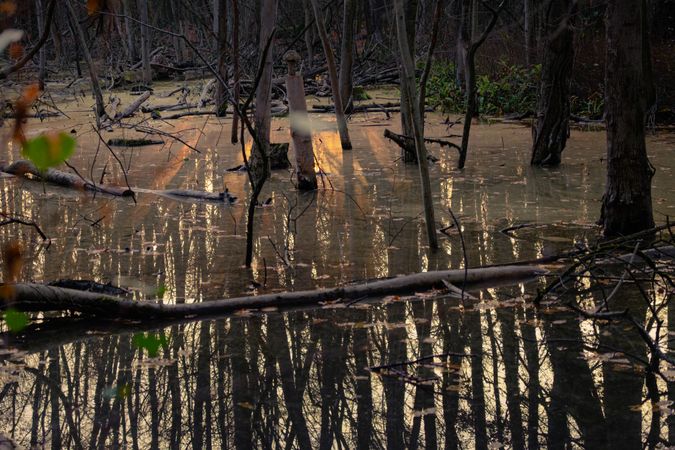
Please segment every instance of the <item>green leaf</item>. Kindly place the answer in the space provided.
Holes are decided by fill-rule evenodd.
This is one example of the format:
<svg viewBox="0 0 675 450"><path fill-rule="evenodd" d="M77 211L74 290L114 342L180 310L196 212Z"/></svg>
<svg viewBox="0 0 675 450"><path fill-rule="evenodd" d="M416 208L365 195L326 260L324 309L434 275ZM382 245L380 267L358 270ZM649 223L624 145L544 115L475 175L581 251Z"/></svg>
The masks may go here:
<svg viewBox="0 0 675 450"><path fill-rule="evenodd" d="M28 317L25 313L12 309L8 309L4 314L4 320L7 326L11 332L16 333L21 331L28 325L29 321Z"/></svg>
<svg viewBox="0 0 675 450"><path fill-rule="evenodd" d="M146 334L142 333L138 333L133 336L132 341L135 347L146 350L149 356L153 358L159 356L159 350L160 346L165 347L167 344L165 336L162 334L158 335L158 336L151 333Z"/></svg>
<svg viewBox="0 0 675 450"><path fill-rule="evenodd" d="M159 298L163 298L166 291L167 290L165 285L163 284L162 284L157 288L156 292L156 296Z"/></svg>
<svg viewBox="0 0 675 450"><path fill-rule="evenodd" d="M43 134L24 143L22 150L22 154L27 158L32 161L37 168L42 171L61 164L73 154L76 144L76 140L68 134L62 132L58 134Z"/></svg>

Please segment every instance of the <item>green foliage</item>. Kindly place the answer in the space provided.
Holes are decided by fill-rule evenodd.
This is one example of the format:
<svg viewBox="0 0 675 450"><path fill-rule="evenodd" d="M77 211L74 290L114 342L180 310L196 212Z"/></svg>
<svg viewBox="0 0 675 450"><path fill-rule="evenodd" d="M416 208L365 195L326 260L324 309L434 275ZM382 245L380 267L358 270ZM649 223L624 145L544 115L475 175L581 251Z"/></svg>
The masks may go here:
<svg viewBox="0 0 675 450"><path fill-rule="evenodd" d="M154 358L158 356L160 346L165 348L167 344L166 337L162 334L155 335L154 333L138 333L133 336L132 342L134 346L139 349L146 350L149 356Z"/></svg>
<svg viewBox="0 0 675 450"><path fill-rule="evenodd" d="M570 100L570 106L572 114L588 118L592 120L598 120L602 118L604 111L604 97L602 93L596 92L585 99L580 98L576 96L572 96Z"/></svg>
<svg viewBox="0 0 675 450"><path fill-rule="evenodd" d="M27 141L23 144L22 153L25 157L32 161L37 168L42 171L52 167L57 166L65 161L73 154L76 144L75 139L69 135L63 132L58 134L43 134L37 137Z"/></svg>
<svg viewBox="0 0 675 450"><path fill-rule="evenodd" d="M482 75L477 77L476 84L481 115L498 115L516 112L535 111L541 69L539 65L528 68L508 64L502 61L498 63L498 68L494 75ZM445 112L459 113L465 111L465 99L462 91L456 81L456 70L454 64L447 62L435 62L432 67L427 88L429 101L432 106L439 107Z"/></svg>
<svg viewBox="0 0 675 450"><path fill-rule="evenodd" d="M9 309L4 313L3 318L9 330L14 333L17 333L21 331L28 325L29 321L27 314L13 309Z"/></svg>
<svg viewBox="0 0 675 450"><path fill-rule="evenodd" d="M464 96L455 79L455 66L452 62L442 61L435 61L432 66L427 83L427 103L435 108L439 108L444 112L461 112L464 108Z"/></svg>
<svg viewBox="0 0 675 450"><path fill-rule="evenodd" d="M370 95L367 93L366 89L361 86L355 86L352 93L353 101L363 101L371 99Z"/></svg>
<svg viewBox="0 0 675 450"><path fill-rule="evenodd" d="M479 105L481 114L494 116L517 112L535 111L536 107L538 87L541 73L541 65L536 65L531 68L509 65L504 62L500 62L498 71L493 78L483 75L477 78L477 86Z"/></svg>

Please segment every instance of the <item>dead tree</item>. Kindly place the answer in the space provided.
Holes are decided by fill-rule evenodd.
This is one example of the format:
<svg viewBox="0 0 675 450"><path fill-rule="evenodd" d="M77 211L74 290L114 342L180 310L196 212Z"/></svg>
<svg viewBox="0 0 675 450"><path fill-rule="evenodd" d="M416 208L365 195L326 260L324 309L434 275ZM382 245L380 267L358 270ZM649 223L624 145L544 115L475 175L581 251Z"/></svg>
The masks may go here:
<svg viewBox="0 0 675 450"><path fill-rule="evenodd" d="M240 97L240 77L239 54L239 11L238 0L232 0L232 20L233 24L232 39L232 52L233 78L233 105L239 105ZM232 120L231 141L234 144L238 142L239 115L235 113Z"/></svg>
<svg viewBox="0 0 675 450"><path fill-rule="evenodd" d="M303 78L299 72L301 57L296 51L289 51L284 58L288 65L288 74L286 78L286 82L290 113L291 133L295 150L298 190L313 190L318 188L314 164L314 156L311 133L304 124L308 121Z"/></svg>
<svg viewBox="0 0 675 450"><path fill-rule="evenodd" d="M138 0L137 3L140 15L140 19L143 25L141 27L141 47L142 69L142 74L143 82L147 84L152 83L152 69L150 63L150 30L148 26L149 24L148 0Z"/></svg>
<svg viewBox="0 0 675 450"><path fill-rule="evenodd" d="M651 181L654 171L646 152L644 121L645 117L643 53L644 49L642 23L642 0L623 0L608 3L606 15L607 31L607 62L605 92L607 143L607 179L600 221L603 226L605 236L623 235L654 227L651 193Z"/></svg>
<svg viewBox="0 0 675 450"><path fill-rule="evenodd" d="M496 9L490 6L485 0L481 0L481 3L490 10L492 16L490 21L480 36L477 40L471 40L467 48L464 49L466 56L465 60L466 80L466 110L458 168L463 169L465 165L468 149L471 124L472 119L478 114L476 79L475 57L477 52L494 28L501 12L505 5L505 0L502 0Z"/></svg>
<svg viewBox="0 0 675 450"><path fill-rule="evenodd" d="M270 169L269 165L270 143L271 109L271 91L273 71L273 53L274 43L272 42L267 53L265 60L260 63L263 67L261 77L255 93L255 127L258 140L252 147L249 163L249 170L254 179L261 179L263 173L269 173ZM261 52L270 39L276 22L277 10L277 0L263 0L261 12L260 47ZM266 163L267 167L263 167Z"/></svg>
<svg viewBox="0 0 675 450"><path fill-rule="evenodd" d="M327 63L333 99L335 106L335 111L338 129L343 150L351 150L352 146L348 130L343 103L339 87L339 79L333 50L328 36L317 0L310 0L314 14L315 22L323 48Z"/></svg>
<svg viewBox="0 0 675 450"><path fill-rule="evenodd" d="M353 87L354 33L354 26L356 7L356 0L344 0L342 38L340 58L339 87L345 113L349 111L353 103Z"/></svg>
<svg viewBox="0 0 675 450"><path fill-rule="evenodd" d="M561 155L565 147L569 133L570 101L569 97L574 55L574 38L571 23L576 12L577 0L549 0L546 5L547 37L536 117L537 121L533 129L533 144L531 164L541 166L558 166L561 161Z"/></svg>
<svg viewBox="0 0 675 450"><path fill-rule="evenodd" d="M215 0L217 4L216 9L218 13L217 22L218 20L217 37L217 47L218 61L217 59L218 70L222 79L227 81L227 68L226 64L227 48L227 25L228 19L227 15L226 0ZM222 84L218 83L216 87L216 116L223 117L226 115L227 106L226 89Z"/></svg>
<svg viewBox="0 0 675 450"><path fill-rule="evenodd" d="M403 60L404 58L412 60L414 66L415 56L415 27L417 16L417 12L418 0L405 0L404 5L404 17L406 29L406 35L408 54L399 56L399 71L402 80L405 76L405 72ZM409 93L407 89L401 89L400 95L401 105L401 122L402 134L408 136L414 136L413 112L412 109L411 98L408 97ZM417 162L417 155L415 149L402 147L402 157L405 162Z"/></svg>
<svg viewBox="0 0 675 450"><path fill-rule="evenodd" d="M403 0L394 0L396 28L399 48L401 56L401 65L405 76L401 78L401 92L405 91L409 109L412 114L413 133L422 189L427 237L430 248L435 251L438 247L435 224L435 218L426 149L424 139L422 123L422 112L419 107L419 102L415 78L415 66L409 46L406 18Z"/></svg>
<svg viewBox="0 0 675 450"><path fill-rule="evenodd" d="M95 99L95 111L97 124L99 124L107 118L102 93L95 68L88 47L88 43L73 7L70 1L65 2L67 8L71 26L75 33L74 37L77 41L87 64L90 76L92 94Z"/></svg>

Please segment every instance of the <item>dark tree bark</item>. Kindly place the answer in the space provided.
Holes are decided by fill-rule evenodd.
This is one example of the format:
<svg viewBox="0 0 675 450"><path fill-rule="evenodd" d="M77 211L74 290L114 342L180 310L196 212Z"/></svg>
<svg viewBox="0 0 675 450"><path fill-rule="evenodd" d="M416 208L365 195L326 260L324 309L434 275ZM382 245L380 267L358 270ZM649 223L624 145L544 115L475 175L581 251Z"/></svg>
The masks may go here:
<svg viewBox="0 0 675 450"><path fill-rule="evenodd" d="M227 68L226 64L227 48L227 15L226 0L216 0L217 5L217 9L219 16L217 17L218 25L217 43L218 65L218 70L222 79L227 81ZM225 117L227 108L227 92L226 87L221 83L217 83L216 94L216 116L221 117Z"/></svg>
<svg viewBox="0 0 675 450"><path fill-rule="evenodd" d="M654 227L651 194L651 181L654 171L647 157L644 126L644 84L642 12L643 0L625 0L620 2L609 2L607 9L607 59L605 99L607 134L607 179L600 222L603 226L605 236L625 235Z"/></svg>
<svg viewBox="0 0 675 450"><path fill-rule="evenodd" d="M569 132L570 101L569 97L574 55L574 40L571 21L576 11L576 0L548 0L547 5L547 41L545 49L537 111L537 121L533 129L533 145L531 165L539 165L558 166L561 161L561 155L565 147Z"/></svg>
<svg viewBox="0 0 675 450"><path fill-rule="evenodd" d="M502 0L497 10L489 7L492 17L489 23L477 40L471 39L469 46L464 49L466 57L465 59L466 81L466 109L458 168L463 169L466 161L468 150L470 132L472 119L478 116L476 77L475 57L478 50L485 41L495 26L501 12L505 5L505 0ZM486 2L481 0L483 4L487 6Z"/></svg>
<svg viewBox="0 0 675 450"><path fill-rule="evenodd" d="M354 34L354 29L356 6L356 0L344 0L344 10L343 19L342 40L340 58L339 86L345 112L349 111L353 102L353 88Z"/></svg>
<svg viewBox="0 0 675 450"><path fill-rule="evenodd" d="M150 39L150 28L145 24L149 24L148 0L138 0L138 6L140 19L143 24L141 27L141 46L142 72L143 82L147 84L152 83L152 69L150 65L150 48L151 44Z"/></svg>
<svg viewBox="0 0 675 450"><path fill-rule="evenodd" d="M240 75L239 52L239 9L238 0L232 0L232 18L233 22L232 43L232 57L234 85L233 88L234 105L239 105L240 97ZM236 144L238 140L239 118L238 114L233 114L231 134L231 143Z"/></svg>
<svg viewBox="0 0 675 450"><path fill-rule="evenodd" d="M405 20L407 40L408 54L404 55L400 54L399 68L400 76L402 79L406 76L404 68L404 58L411 60L414 66L415 58L415 36L418 4L417 0L405 0L404 5ZM412 103L413 99L410 95L407 89L401 88L400 93L401 127L403 135L410 136L414 136L414 129ZM414 149L402 147L402 157L405 162L417 162L417 156Z"/></svg>

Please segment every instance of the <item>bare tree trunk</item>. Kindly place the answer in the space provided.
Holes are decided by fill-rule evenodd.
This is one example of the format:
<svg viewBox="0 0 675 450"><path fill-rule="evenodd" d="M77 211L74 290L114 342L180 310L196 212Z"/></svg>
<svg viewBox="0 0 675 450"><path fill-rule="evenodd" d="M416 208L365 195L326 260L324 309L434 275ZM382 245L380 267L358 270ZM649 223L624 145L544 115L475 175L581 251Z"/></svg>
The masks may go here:
<svg viewBox="0 0 675 450"><path fill-rule="evenodd" d="M434 250L438 248L436 232L433 202L426 150L421 122L422 118L417 95L415 77L415 68L408 43L408 35L403 0L394 0L397 34L402 66L405 76L401 78L401 92L407 92L408 106L412 113L414 137L422 189L427 237L430 248Z"/></svg>
<svg viewBox="0 0 675 450"><path fill-rule="evenodd" d="M177 0L170 0L171 15L175 25L178 29L178 33L184 34L183 25L183 21L178 13L178 9L176 3ZM175 51L176 61L180 62L184 61L183 42L179 37L175 36L173 38L173 43Z"/></svg>
<svg viewBox="0 0 675 450"><path fill-rule="evenodd" d="M234 104L239 106L240 96L240 77L239 54L239 9L238 0L232 0L232 13L233 21L232 44L232 58L234 83L233 90ZM233 115L231 135L231 143L236 144L238 141L239 115L235 113Z"/></svg>
<svg viewBox="0 0 675 450"><path fill-rule="evenodd" d="M141 49L143 82L147 84L152 83L152 69L150 65L150 32L146 24L149 24L148 0L138 0L138 4L140 19L143 24L141 27Z"/></svg>
<svg viewBox="0 0 675 450"><path fill-rule="evenodd" d="M317 0L310 0L314 14L316 25L323 48L327 63L337 122L338 129L343 150L351 150L352 146L348 130L346 118L344 114L344 109L339 87L338 75L334 55L329 38L327 34L319 6Z"/></svg>
<svg viewBox="0 0 675 450"><path fill-rule="evenodd" d="M561 155L565 147L569 132L570 102L569 98L574 56L574 37L570 22L576 13L576 0L549 0L547 7L547 34L537 110L537 121L533 129L533 144L531 165L539 165L558 166L561 161Z"/></svg>
<svg viewBox="0 0 675 450"><path fill-rule="evenodd" d="M526 65L529 66L533 63L533 55L535 47L534 41L533 12L533 4L534 0L524 0L523 4L524 26L524 34L525 56Z"/></svg>
<svg viewBox="0 0 675 450"><path fill-rule="evenodd" d="M89 51L84 33L80 25L76 14L70 1L63 3L65 3L69 13L71 26L75 33L75 39L78 41L80 50L81 50L87 64L89 70L92 90L92 93L95 99L96 107L95 111L96 115L97 124L100 124L107 116L105 110L102 93L94 65Z"/></svg>
<svg viewBox="0 0 675 450"><path fill-rule="evenodd" d="M466 105L466 110L458 168L463 169L467 158L469 139L472 119L478 116L479 111L477 101L475 58L476 53L485 41L495 26L501 12L505 5L505 0L502 1L497 9L490 8L492 17L489 23L477 40L472 40L469 46L466 50Z"/></svg>
<svg viewBox="0 0 675 450"><path fill-rule="evenodd" d="M135 62L137 58L137 54L135 40L135 34L134 25L131 19L132 15L132 12L129 0L122 0L123 7L125 16L125 24L127 41L127 45L129 49L131 62Z"/></svg>
<svg viewBox="0 0 675 450"><path fill-rule="evenodd" d="M307 48L308 56L308 63L310 67L313 65L314 59L314 51L315 33L314 35L315 26L313 23L314 20L311 5L308 0L303 0L304 13L304 22L306 29L304 36L305 44Z"/></svg>
<svg viewBox="0 0 675 450"><path fill-rule="evenodd" d="M345 113L349 111L353 103L353 74L354 28L356 5L356 0L344 0L344 9L342 35L342 41L340 59L339 87Z"/></svg>
<svg viewBox="0 0 675 450"><path fill-rule="evenodd" d="M412 60L414 69L415 65L415 27L417 16L417 0L406 0L404 8L408 54L404 55L400 55L399 68L401 80L405 77L405 72L403 66L403 58ZM411 104L413 100L409 95L408 90L402 88L400 94L401 127L403 135L410 136L414 136L413 112ZM402 157L405 162L417 162L417 157L416 153L408 151L402 147ZM413 82L415 81L414 74L413 75Z"/></svg>
<svg viewBox="0 0 675 450"><path fill-rule="evenodd" d="M457 47L456 51L457 55L456 59L456 79L458 86L466 88L466 72L467 50L470 47L472 30L471 29L471 18L472 0L457 0L461 2L459 8L460 12L459 25L459 30L457 42Z"/></svg>
<svg viewBox="0 0 675 450"><path fill-rule="evenodd" d="M651 181L654 171L647 157L644 126L644 70L643 66L644 36L642 28L642 0L624 0L620 2L609 2L607 9L607 60L605 101L606 105L607 143L607 179L600 220L604 228L605 236L624 235L654 227L651 194Z"/></svg>
<svg viewBox="0 0 675 450"><path fill-rule="evenodd" d="M215 0L217 7L216 9L219 15L217 18L218 22L217 46L218 62L218 70L222 79L226 81L228 72L226 64L227 46L227 15L226 0ZM227 94L226 87L221 83L217 83L216 92L216 116L221 117L225 117L227 108Z"/></svg>
<svg viewBox="0 0 675 450"><path fill-rule="evenodd" d="M253 143L249 164L249 169L255 180L263 179L262 174L270 172L269 161L264 155L270 155L271 97L271 91L273 71L273 54L274 44L273 41L270 45L265 61L259 63L263 66L262 75L256 90L255 101L255 128L259 144ZM261 12L260 49L261 55L268 42L275 26L277 14L277 0L263 0ZM266 163L267 167L263 167Z"/></svg>
<svg viewBox="0 0 675 450"><path fill-rule="evenodd" d="M46 48L42 45L39 52L39 72L38 77L40 90L44 90L45 85L46 71ZM35 0L36 10L36 15L38 31L41 36L45 31L45 26L44 7L43 0Z"/></svg>
<svg viewBox="0 0 675 450"><path fill-rule="evenodd" d="M318 188L315 170L315 161L313 149L311 132L304 125L308 120L303 79L299 72L300 56L296 51L290 51L284 58L288 65L288 74L286 78L287 93L289 105L291 128L291 133L295 149L298 190L313 190Z"/></svg>

